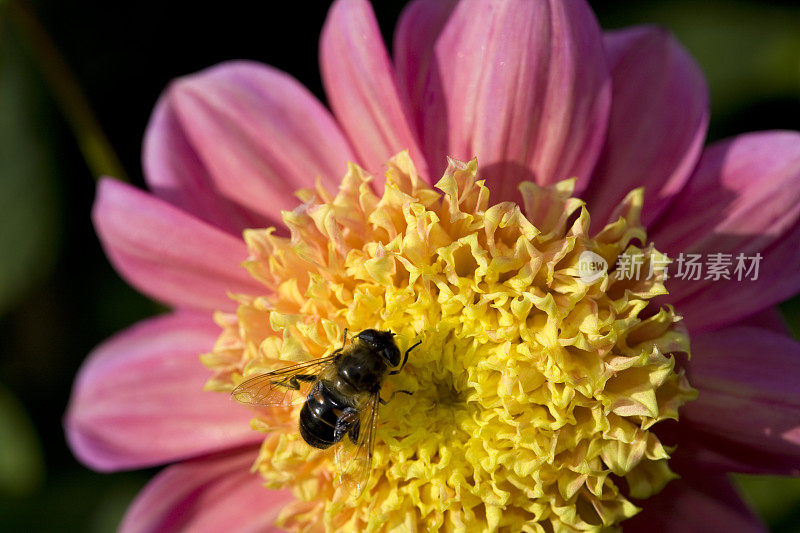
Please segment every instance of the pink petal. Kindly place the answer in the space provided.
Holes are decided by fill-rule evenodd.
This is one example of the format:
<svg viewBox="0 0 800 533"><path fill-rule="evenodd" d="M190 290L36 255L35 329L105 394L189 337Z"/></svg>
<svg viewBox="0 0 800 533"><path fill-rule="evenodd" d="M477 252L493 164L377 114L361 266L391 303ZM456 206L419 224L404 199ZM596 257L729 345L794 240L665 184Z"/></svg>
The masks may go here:
<svg viewBox="0 0 800 533"><path fill-rule="evenodd" d="M371 6L366 0L338 0L331 8L322 32L320 43L320 63L323 80L331 107L354 145L361 163L371 172L379 172L390 157L408 148L422 176L431 179L410 120L407 103L399 92L396 78Z"/></svg>
<svg viewBox="0 0 800 533"><path fill-rule="evenodd" d="M798 475L798 469L786 464L784 455L769 453L746 446L735 444L729 441L721 441L719 437L712 436L693 428L688 422L683 425L679 436L669 442L678 446L677 450L672 453L670 464L682 460L706 471L722 475L729 473L736 473L762 475Z"/></svg>
<svg viewBox="0 0 800 533"><path fill-rule="evenodd" d="M243 229L260 225L256 220L260 217L245 212L241 207L222 196L215 186L213 178L209 173L189 139L173 108L169 102L169 98L165 95L158 101L145 133L143 152L143 166L149 187L156 196L212 225L236 235L240 235Z"/></svg>
<svg viewBox="0 0 800 533"><path fill-rule="evenodd" d="M244 241L206 223L161 200L133 187L113 179L103 179L99 184L93 212L94 223L107 255L115 267L126 280L145 294L174 306L207 310L233 310L237 305L228 296L226 292L258 294L265 290L239 265L249 256Z"/></svg>
<svg viewBox="0 0 800 533"><path fill-rule="evenodd" d="M800 249L797 244L800 240L800 221L793 229L770 247L758 253L762 256L757 281L745 276L743 282L722 280L709 284L704 284L680 299L669 296L685 319L689 327L694 331L708 330L727 325L738 321L743 317L770 307L795 295L800 289ZM740 253L734 250L734 258ZM755 257L749 254L745 257Z"/></svg>
<svg viewBox="0 0 800 533"><path fill-rule="evenodd" d="M202 532L276 532L281 531L273 525L283 507L294 499L290 492L265 489L260 475L249 472L257 454L257 448L248 448L239 451L178 464L167 468L154 478L136 498L123 519L120 529L121 533L164 533L181 531Z"/></svg>
<svg viewBox="0 0 800 533"><path fill-rule="evenodd" d="M67 438L74 453L81 461L98 470L107 471L155 465L259 441L261 436L250 428L251 411L233 402L228 395L203 390L204 383L212 373L199 362L199 355L210 351L220 330L206 314L184 312L148 319L111 338L94 350L82 367L76 380L65 420Z"/></svg>
<svg viewBox="0 0 800 533"><path fill-rule="evenodd" d="M354 160L354 155L346 139L330 114L314 96L291 76L270 67L252 62L236 61L222 64L176 81L168 90L152 119L145 145L145 166L150 186L167 200L208 221L215 222L232 210L238 211L238 220L222 227L281 225L280 211L294 208L299 202L293 192L302 187L312 187L318 177L332 192L336 190L350 160ZM207 216L205 211L210 204L213 210Z"/></svg>
<svg viewBox="0 0 800 533"><path fill-rule="evenodd" d="M399 85L408 97L409 101L417 104L411 113L416 131L421 131L423 121L428 110L421 104L424 97L427 75L436 65L431 63L435 60L434 45L458 1L456 0L431 1L427 0L416 0L411 2L403 9L394 33L393 59ZM439 162L433 162L435 166L439 166Z"/></svg>
<svg viewBox="0 0 800 533"><path fill-rule="evenodd" d="M646 194L643 221L647 226L666 208L688 179L699 156L706 133L709 115L708 92L702 72L689 54L666 30L656 27L636 27L606 34L605 41L613 85L611 112L606 140L589 189L583 196L589 201L594 225L601 229L618 203L634 188L644 185Z"/></svg>
<svg viewBox="0 0 800 533"><path fill-rule="evenodd" d="M579 190L586 186L604 140L610 101L610 82L600 30L589 6L581 0L538 2L504 2L492 0L470 0L458 3L434 44L433 59L428 62L426 75L404 80L405 84L424 83L424 91L414 86L408 88L412 106L418 113L425 152L435 174L444 170L446 154L465 161L477 155L481 168L481 175L489 179L495 199L514 199L518 196L517 183L527 178L543 184L577 176ZM432 41L424 24L403 38L408 46L429 46Z"/></svg>
<svg viewBox="0 0 800 533"><path fill-rule="evenodd" d="M800 389L797 382L800 377L800 344L789 337L761 328L739 326L693 335L692 340L692 358L688 366L689 381L699 392L698 399L682 407L680 427L681 431L691 431L690 439L735 462L758 465L771 470L781 464L781 472L800 474Z"/></svg>
<svg viewBox="0 0 800 533"><path fill-rule="evenodd" d="M744 533L765 532L765 528L741 500L731 483L722 475L710 475L704 472L680 471L682 479L671 481L661 493L649 499L634 502L644 509L641 513L622 524L625 533L705 533L728 532Z"/></svg>
<svg viewBox="0 0 800 533"><path fill-rule="evenodd" d="M695 172L680 195L659 220L650 236L658 248L675 259L682 253L702 254L702 262L708 263L710 254L720 253L731 254L730 280L693 280L673 278L668 282L669 299L686 318L688 326L696 330L729 324L778 303L800 290L800 248L796 245L800 237L800 134L793 132L762 132L744 135L712 145L704 153ZM758 278L754 281L745 275L740 282L734 272L737 257L741 252L746 258L761 253Z"/></svg>
<svg viewBox="0 0 800 533"><path fill-rule="evenodd" d="M781 334L785 336L791 336L791 332L783 316L777 307L771 307L744 319L738 325L755 327L767 329L775 333Z"/></svg>
<svg viewBox="0 0 800 533"><path fill-rule="evenodd" d="M746 134L713 144L705 150L692 177L678 198L653 230L653 237L660 246L670 251L686 251L711 249L725 237L739 245L750 245L749 250L765 249L764 243L772 241L794 225L800 210L800 133L786 131L772 131Z"/></svg>

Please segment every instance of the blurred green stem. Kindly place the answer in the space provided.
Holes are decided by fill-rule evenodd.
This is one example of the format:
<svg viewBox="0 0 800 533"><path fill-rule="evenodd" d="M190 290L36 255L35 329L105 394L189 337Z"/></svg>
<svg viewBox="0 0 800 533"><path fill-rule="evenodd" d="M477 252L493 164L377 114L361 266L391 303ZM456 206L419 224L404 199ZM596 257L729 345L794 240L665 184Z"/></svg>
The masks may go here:
<svg viewBox="0 0 800 533"><path fill-rule="evenodd" d="M95 179L107 175L127 181L127 177L117 156L94 114L78 82L62 56L31 8L23 0L10 0L2 3L9 19L21 33L52 93L76 138L80 149Z"/></svg>

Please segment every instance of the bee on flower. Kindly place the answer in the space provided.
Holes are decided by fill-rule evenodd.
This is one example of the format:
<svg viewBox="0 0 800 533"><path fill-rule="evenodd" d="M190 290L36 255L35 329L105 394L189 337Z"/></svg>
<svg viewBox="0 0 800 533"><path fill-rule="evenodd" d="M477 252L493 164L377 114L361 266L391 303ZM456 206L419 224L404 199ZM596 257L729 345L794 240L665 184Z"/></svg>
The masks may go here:
<svg viewBox="0 0 800 533"><path fill-rule="evenodd" d="M800 461L799 398L792 381L800 372L800 348L776 318L773 306L800 290L800 133L784 131L751 133L704 147L709 101L701 72L683 48L664 30L645 26L603 33L585 1L413 1L398 22L392 58L385 48L370 5L364 0L337 0L331 9L321 36L320 58L330 111L287 74L252 62L229 62L174 82L157 103L145 140L145 169L152 194L109 179L101 181L93 214L98 233L114 266L137 288L176 309L119 335L97 349L80 373L65 423L74 453L89 465L106 470L172 463L138 496L122 524L123 531L193 528L321 530L378 531L688 531L707 519L716 529L759 530L727 479L725 471L792 473ZM758 279L670 277L668 270L680 253L761 256ZM361 465L353 499L343 497L340 479L354 456ZM161 384L143 403L127 395L144 380ZM347 376L368 367L368 380ZM359 332L348 346L345 331Z"/></svg>

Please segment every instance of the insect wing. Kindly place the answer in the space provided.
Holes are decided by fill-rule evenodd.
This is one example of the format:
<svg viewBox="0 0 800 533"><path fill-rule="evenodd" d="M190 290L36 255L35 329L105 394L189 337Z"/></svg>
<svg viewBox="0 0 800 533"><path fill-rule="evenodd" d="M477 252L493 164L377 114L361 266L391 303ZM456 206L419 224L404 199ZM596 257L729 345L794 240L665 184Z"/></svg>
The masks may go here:
<svg viewBox="0 0 800 533"><path fill-rule="evenodd" d="M366 486L370 476L378 417L379 393L374 393L369 399L366 406L359 412L351 408L346 410L339 419L335 432L335 438L341 438L335 452L335 463L342 487L356 498L360 496ZM358 424L358 434L353 443L353 426Z"/></svg>
<svg viewBox="0 0 800 533"><path fill-rule="evenodd" d="M287 406L296 405L305 401L310 389L317 380L317 376L322 369L333 362L338 354L334 354L315 360L301 363L280 369L245 380L232 391L232 396L240 403L259 406Z"/></svg>

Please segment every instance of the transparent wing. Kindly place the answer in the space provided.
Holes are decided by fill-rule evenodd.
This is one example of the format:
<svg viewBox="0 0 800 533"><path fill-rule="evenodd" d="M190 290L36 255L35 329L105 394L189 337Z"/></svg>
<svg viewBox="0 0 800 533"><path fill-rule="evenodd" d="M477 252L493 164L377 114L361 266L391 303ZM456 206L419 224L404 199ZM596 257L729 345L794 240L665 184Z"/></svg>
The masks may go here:
<svg viewBox="0 0 800 533"><path fill-rule="evenodd" d="M342 437L335 450L335 462L341 485L347 491L356 498L360 496L367 484L370 476L378 417L379 393L372 394L360 412L351 408L346 409L338 420L335 434L336 438Z"/></svg>
<svg viewBox="0 0 800 533"><path fill-rule="evenodd" d="M244 404L260 406L289 406L301 403L305 400L311 387L317 381L317 377L321 370L334 361L339 353L334 353L329 356L283 368L245 380L232 391L233 398Z"/></svg>

